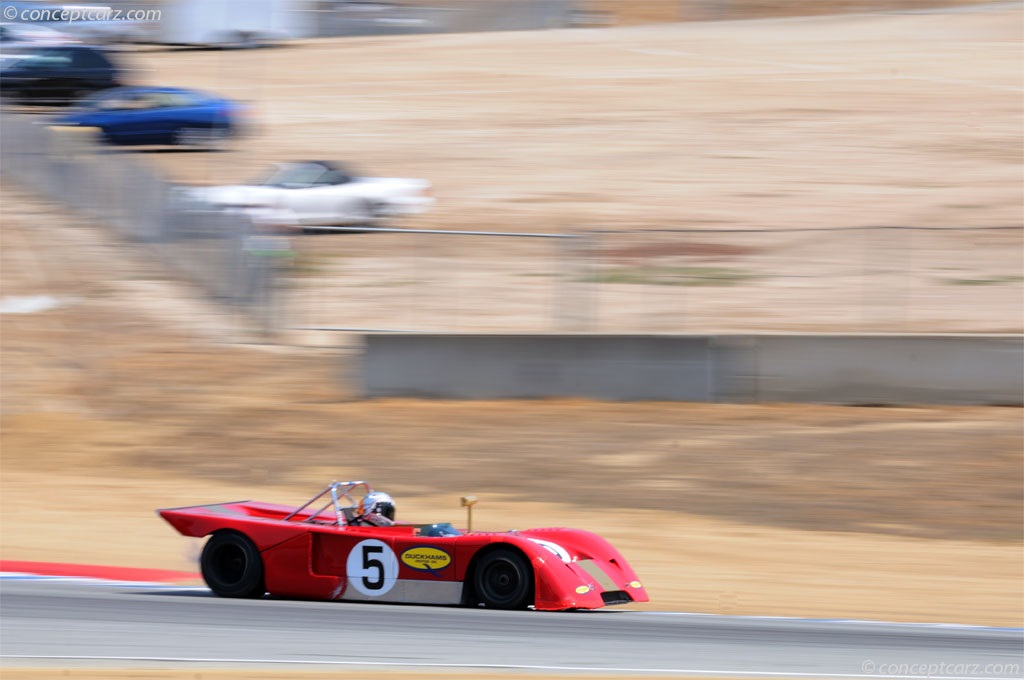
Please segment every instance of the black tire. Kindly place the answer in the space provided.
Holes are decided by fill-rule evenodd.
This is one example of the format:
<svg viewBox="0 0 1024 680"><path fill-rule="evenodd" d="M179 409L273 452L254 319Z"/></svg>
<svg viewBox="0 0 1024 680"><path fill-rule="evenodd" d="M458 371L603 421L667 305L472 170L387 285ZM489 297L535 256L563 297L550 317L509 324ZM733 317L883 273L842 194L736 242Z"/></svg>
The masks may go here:
<svg viewBox="0 0 1024 680"><path fill-rule="evenodd" d="M205 128L201 127L189 127L185 126L178 129L174 134L174 144L190 147L194 149L203 149L209 151L219 151L224 149L229 133L227 129L215 126Z"/></svg>
<svg viewBox="0 0 1024 680"><path fill-rule="evenodd" d="M367 200L357 202L355 212L356 218L354 226L358 226L370 228L377 226L377 220L378 208L374 202Z"/></svg>
<svg viewBox="0 0 1024 680"><path fill-rule="evenodd" d="M204 547L201 558L201 569L204 580L212 591L218 596L230 598L261 598L265 593L264 568L261 556L254 543L243 534L233 531L221 531L212 535Z"/></svg>
<svg viewBox="0 0 1024 680"><path fill-rule="evenodd" d="M477 597L482 604L489 608L508 610L524 609L533 603L533 571L529 563L521 553L510 549L498 548L484 555L477 564L473 576L473 584Z"/></svg>

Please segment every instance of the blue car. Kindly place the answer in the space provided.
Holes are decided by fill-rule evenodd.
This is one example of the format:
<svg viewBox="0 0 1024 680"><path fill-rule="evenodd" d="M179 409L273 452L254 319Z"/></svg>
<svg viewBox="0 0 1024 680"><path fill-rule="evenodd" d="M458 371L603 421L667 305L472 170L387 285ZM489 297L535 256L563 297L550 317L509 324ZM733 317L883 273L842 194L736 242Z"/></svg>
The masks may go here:
<svg viewBox="0 0 1024 680"><path fill-rule="evenodd" d="M128 145L161 145L180 144L192 146L216 147L228 138L241 134L245 107L239 103L198 91L166 87L116 87L98 93L83 100L74 111L55 120L55 125L97 128L103 140L113 144Z"/></svg>

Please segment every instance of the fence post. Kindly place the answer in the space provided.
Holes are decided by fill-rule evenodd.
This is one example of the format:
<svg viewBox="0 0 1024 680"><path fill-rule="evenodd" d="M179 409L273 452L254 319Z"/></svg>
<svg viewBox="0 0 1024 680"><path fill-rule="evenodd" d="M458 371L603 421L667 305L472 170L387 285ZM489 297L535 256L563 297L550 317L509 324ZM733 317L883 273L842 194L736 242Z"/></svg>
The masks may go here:
<svg viewBox="0 0 1024 680"><path fill-rule="evenodd" d="M561 291L558 296L556 327L563 331L592 331L593 319L591 294L594 284L591 273L591 249L594 236L593 231L557 238L561 261L560 272Z"/></svg>
<svg viewBox="0 0 1024 680"><path fill-rule="evenodd" d="M246 237L243 242L246 254L243 267L246 271L246 285L245 298L247 303L259 322L261 334L267 339L274 333L277 318L276 307L278 300L277 289L279 273L287 269L287 263L293 257L289 239L284 236L257 233Z"/></svg>

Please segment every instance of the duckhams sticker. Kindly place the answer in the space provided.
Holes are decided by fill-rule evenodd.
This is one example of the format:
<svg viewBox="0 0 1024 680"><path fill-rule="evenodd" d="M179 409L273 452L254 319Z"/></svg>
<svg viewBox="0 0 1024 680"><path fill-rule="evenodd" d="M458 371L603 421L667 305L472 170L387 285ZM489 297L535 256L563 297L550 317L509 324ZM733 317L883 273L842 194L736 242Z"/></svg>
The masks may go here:
<svg viewBox="0 0 1024 680"><path fill-rule="evenodd" d="M436 576L438 572L451 565L452 559L448 553L438 548L427 546L406 549L401 555L401 562L409 568L430 573Z"/></svg>

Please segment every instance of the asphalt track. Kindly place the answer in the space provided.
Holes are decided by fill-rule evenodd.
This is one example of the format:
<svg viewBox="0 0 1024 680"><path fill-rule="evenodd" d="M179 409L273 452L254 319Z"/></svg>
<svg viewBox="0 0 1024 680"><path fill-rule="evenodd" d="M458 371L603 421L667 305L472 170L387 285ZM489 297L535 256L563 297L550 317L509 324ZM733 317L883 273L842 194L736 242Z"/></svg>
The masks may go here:
<svg viewBox="0 0 1024 680"><path fill-rule="evenodd" d="M277 600L240 601L215 598L206 589L93 581L6 578L0 582L0 662L7 667L60 666L71 667L286 668L499 669L530 671L670 675L750 675L764 677L930 677L999 678L1022 676L1024 630L959 626L737 617L615 610L552 613Z"/></svg>

